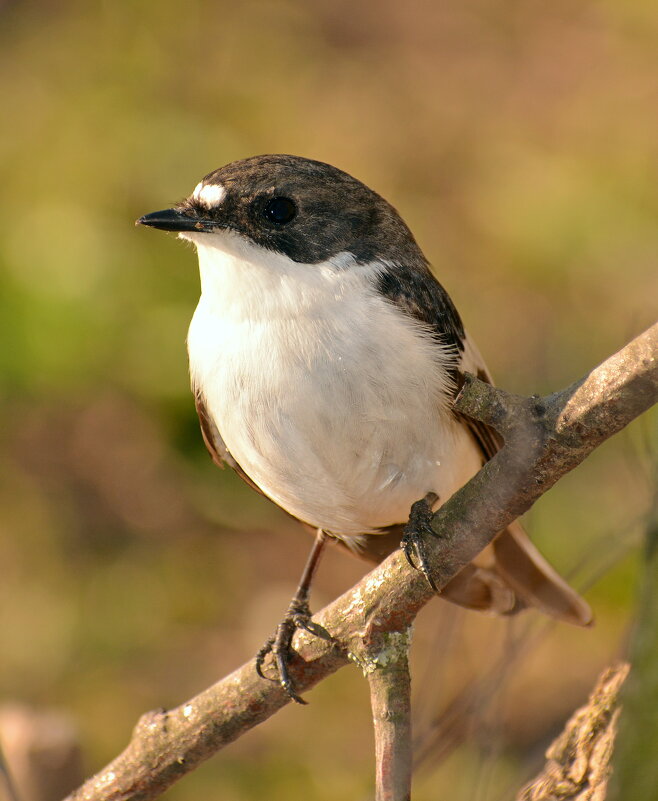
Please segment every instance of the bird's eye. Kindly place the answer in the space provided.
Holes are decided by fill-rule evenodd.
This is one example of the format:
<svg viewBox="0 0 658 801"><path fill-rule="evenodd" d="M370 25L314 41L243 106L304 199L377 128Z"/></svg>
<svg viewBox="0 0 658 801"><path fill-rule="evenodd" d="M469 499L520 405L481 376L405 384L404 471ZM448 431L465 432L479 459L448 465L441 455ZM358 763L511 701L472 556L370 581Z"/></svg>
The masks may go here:
<svg viewBox="0 0 658 801"><path fill-rule="evenodd" d="M297 210L293 201L287 197L277 196L268 201L264 209L264 213L266 217L270 222L282 225L288 223L296 216Z"/></svg>

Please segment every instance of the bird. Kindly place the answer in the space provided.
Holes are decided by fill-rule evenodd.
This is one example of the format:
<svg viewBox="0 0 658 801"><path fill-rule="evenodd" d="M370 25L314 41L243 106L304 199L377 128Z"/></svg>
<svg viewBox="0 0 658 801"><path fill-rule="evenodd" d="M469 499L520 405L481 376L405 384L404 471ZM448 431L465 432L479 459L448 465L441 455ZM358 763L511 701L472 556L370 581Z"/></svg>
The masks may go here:
<svg viewBox="0 0 658 801"><path fill-rule="evenodd" d="M326 542L335 541L375 564L402 545L410 561L431 579L422 545L431 513L474 475L503 445L497 431L454 410L452 404L468 373L492 384L491 376L448 293L434 275L411 231L393 206L364 183L328 163L292 155L268 154L235 161L204 176L190 195L170 208L144 215L135 223L174 233L197 248L201 293L187 336L191 383L203 438L215 463L232 467L244 481L317 534L299 586L279 627L257 655L260 676L266 654L272 652L279 682L291 699L303 704L287 670L293 634L298 627L319 633L311 620L308 592ZM518 520L499 533L491 546L441 590L440 597L467 608L512 615L529 606L571 624L586 626L593 620L589 605L565 582L531 542Z"/></svg>

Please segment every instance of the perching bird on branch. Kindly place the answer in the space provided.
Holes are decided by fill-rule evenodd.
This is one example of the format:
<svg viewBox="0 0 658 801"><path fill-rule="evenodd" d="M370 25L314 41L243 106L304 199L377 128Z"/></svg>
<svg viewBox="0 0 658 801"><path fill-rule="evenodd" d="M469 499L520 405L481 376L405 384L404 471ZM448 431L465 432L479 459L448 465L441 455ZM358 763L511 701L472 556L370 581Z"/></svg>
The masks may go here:
<svg viewBox="0 0 658 801"><path fill-rule="evenodd" d="M431 511L452 496L503 444L493 428L455 414L450 406L468 371L489 382L489 372L445 289L438 283L408 227L390 204L355 178L327 164L289 155L266 155L235 162L208 174L181 204L140 218L140 224L175 232L198 248L202 292L187 335L191 377L204 439L215 462L230 465L247 483L319 534L287 616L259 656L273 650L282 686L300 702L288 677L286 661L295 627L311 627L308 596L311 579L326 538L335 538L360 555L377 563L400 545L431 582L423 553ZM572 624L586 625L592 620L589 607L541 556L517 522L500 533L491 548L444 587L440 596L468 608L511 614L529 605Z"/></svg>

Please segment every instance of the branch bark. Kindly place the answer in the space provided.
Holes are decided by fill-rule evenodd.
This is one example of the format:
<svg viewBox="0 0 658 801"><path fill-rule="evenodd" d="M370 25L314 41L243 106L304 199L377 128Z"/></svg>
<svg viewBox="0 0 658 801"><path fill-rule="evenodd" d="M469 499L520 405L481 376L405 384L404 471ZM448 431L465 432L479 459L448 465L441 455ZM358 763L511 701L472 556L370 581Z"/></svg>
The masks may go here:
<svg viewBox="0 0 658 801"><path fill-rule="evenodd" d="M375 740L376 773L376 801L409 801L411 793L412 755L411 720L411 685L408 661L408 654L411 638L411 628L404 633L379 634L374 641L366 644L366 654L359 659L369 683Z"/></svg>
<svg viewBox="0 0 658 801"><path fill-rule="evenodd" d="M570 387L544 398L512 396L469 376L455 404L457 411L494 426L505 438L505 447L434 515L432 526L437 536L428 555L437 587L442 587L467 564L507 525L526 511L544 492L587 457L592 450L658 401L658 323ZM253 660L175 710L149 712L141 718L125 751L69 797L68 801L146 801L154 798L203 761L290 702L277 684L258 678ZM290 667L294 684L302 693L353 659L359 662L364 642L383 635L404 635L421 607L433 596L423 577L410 567L398 550L354 587L313 618L334 637L332 644L301 631L293 642L297 654Z"/></svg>
<svg viewBox="0 0 658 801"><path fill-rule="evenodd" d="M630 668L626 662L605 671L599 680L586 705L576 711L566 725L563 731L546 752L547 762L540 775L522 789L515 801L605 801L610 770L610 761L617 733L619 713L619 694Z"/></svg>

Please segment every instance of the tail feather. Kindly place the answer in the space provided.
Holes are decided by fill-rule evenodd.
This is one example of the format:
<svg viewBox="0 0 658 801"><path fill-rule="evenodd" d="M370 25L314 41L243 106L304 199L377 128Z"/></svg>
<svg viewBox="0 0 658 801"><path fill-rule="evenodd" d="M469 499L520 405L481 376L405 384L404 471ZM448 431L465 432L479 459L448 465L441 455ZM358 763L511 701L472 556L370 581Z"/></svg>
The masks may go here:
<svg viewBox="0 0 658 801"><path fill-rule="evenodd" d="M509 587L505 580L498 575L495 570L473 564L469 564L458 573L441 591L441 597L446 600L469 609L489 612L500 615L508 615L515 614L520 609L515 592Z"/></svg>
<svg viewBox="0 0 658 801"><path fill-rule="evenodd" d="M460 571L441 591L441 598L467 608L504 615L512 615L527 607L534 607L552 617L579 626L592 625L593 615L587 602L578 595L546 560L532 543L519 522L515 521L499 535L480 558ZM399 546L403 528L400 524L380 534L366 536L358 554L367 560L378 563Z"/></svg>
<svg viewBox="0 0 658 801"><path fill-rule="evenodd" d="M493 543L496 571L527 605L535 607L550 616L580 626L590 626L594 620L591 609L585 600L576 593L545 559L530 540L519 522L516 521L500 534Z"/></svg>

